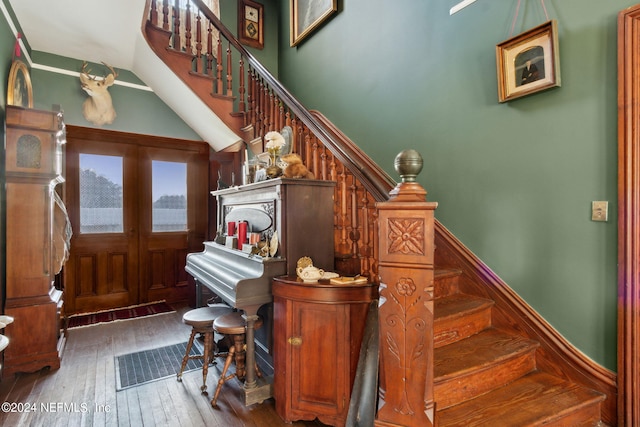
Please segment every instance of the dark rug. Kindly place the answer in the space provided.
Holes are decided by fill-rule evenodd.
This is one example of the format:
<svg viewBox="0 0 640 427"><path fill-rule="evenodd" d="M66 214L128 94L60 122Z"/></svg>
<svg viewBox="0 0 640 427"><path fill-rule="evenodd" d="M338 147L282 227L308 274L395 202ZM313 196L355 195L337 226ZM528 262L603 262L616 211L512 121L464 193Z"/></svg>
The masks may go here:
<svg viewBox="0 0 640 427"><path fill-rule="evenodd" d="M116 377L116 390L119 391L132 387L169 377L175 377L180 368L186 349L187 342L185 342L164 347L117 356L115 361ZM187 372L202 367L202 360L189 360L183 372ZM195 340L190 352L191 355L201 355L203 351L202 344Z"/></svg>
<svg viewBox="0 0 640 427"><path fill-rule="evenodd" d="M104 311L69 316L68 321L67 328L74 328L94 325L102 323L125 320L142 317L172 312L175 311L171 306L164 301L159 301L151 303Z"/></svg>

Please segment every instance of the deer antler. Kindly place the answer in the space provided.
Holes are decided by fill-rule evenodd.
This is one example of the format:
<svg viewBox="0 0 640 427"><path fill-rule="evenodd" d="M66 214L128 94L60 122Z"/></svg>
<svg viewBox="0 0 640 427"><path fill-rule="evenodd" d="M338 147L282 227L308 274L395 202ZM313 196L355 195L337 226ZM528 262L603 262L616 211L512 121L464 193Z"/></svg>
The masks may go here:
<svg viewBox="0 0 640 427"><path fill-rule="evenodd" d="M95 76L93 76L89 73L91 73L91 69L87 69L87 62L85 61L83 61L82 70L81 68L81 73L85 74L88 77L92 80L95 80Z"/></svg>
<svg viewBox="0 0 640 427"><path fill-rule="evenodd" d="M118 76L118 74L113 67L104 62L101 63L110 70L113 75L114 79Z"/></svg>

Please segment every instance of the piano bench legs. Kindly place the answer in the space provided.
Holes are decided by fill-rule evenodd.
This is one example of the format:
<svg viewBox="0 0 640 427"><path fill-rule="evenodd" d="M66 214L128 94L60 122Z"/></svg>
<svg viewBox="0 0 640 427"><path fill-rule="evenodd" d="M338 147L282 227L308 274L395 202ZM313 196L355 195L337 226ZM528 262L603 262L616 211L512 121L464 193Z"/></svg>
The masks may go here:
<svg viewBox="0 0 640 427"><path fill-rule="evenodd" d="M213 407L217 407L217 400L221 391L223 384L233 378L237 376L240 380L244 379L246 370L245 361L246 346L245 339L246 325L243 317L238 311L233 313L221 316L215 320L213 325L215 332L223 335L234 342L229 347L225 361L211 404ZM228 370L232 362L235 361L236 369L234 373L227 375ZM254 329L259 329L262 325L262 319L258 319L254 325ZM257 377L262 377L256 362L254 367ZM216 354L216 356L224 356L224 354Z"/></svg>
<svg viewBox="0 0 640 427"><path fill-rule="evenodd" d="M206 381L209 365L212 361L214 357L214 334L213 323L217 317L233 312L231 308L223 305L215 305L217 306L199 308L186 312L183 316L183 323L193 326L182 362L180 370L177 374L177 380L181 382L183 373L189 360L202 360L202 368L203 384L201 387L201 393L207 395L207 388ZM204 337L204 350L202 355L190 355L194 340L197 334L202 334Z"/></svg>

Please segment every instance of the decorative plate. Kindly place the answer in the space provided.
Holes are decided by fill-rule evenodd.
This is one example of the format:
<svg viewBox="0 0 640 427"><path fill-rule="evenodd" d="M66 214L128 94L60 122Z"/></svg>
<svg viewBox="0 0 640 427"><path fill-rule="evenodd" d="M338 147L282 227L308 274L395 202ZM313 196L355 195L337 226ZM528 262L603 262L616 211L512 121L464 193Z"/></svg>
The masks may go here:
<svg viewBox="0 0 640 427"><path fill-rule="evenodd" d="M274 257L277 252L278 248L278 237L276 232L274 230L274 233L271 239L269 247L269 253L271 257Z"/></svg>
<svg viewBox="0 0 640 427"><path fill-rule="evenodd" d="M25 63L19 60L14 60L11 67L9 74L7 93L7 104L28 108L33 108L33 94L31 81L29 71Z"/></svg>

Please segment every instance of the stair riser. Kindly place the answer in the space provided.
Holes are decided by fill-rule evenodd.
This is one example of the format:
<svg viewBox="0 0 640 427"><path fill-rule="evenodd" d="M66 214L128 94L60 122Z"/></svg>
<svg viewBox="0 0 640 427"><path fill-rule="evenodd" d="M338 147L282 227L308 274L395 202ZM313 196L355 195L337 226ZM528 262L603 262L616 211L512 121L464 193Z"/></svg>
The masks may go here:
<svg viewBox="0 0 640 427"><path fill-rule="evenodd" d="M491 306L482 310L465 315L455 319L442 319L442 321L436 321L434 325L434 344L435 348L441 347L445 345L450 344L475 334L491 326Z"/></svg>
<svg viewBox="0 0 640 427"><path fill-rule="evenodd" d="M434 298L439 298L458 293L459 287L459 275L453 275L455 276L436 277L434 281Z"/></svg>
<svg viewBox="0 0 640 427"><path fill-rule="evenodd" d="M436 378L434 385L434 396L438 406L438 410L442 410L449 407L481 395L504 385L534 370L536 366L535 361L535 348L530 351L516 355L512 358L497 364L473 371L464 375L450 378L443 380Z"/></svg>

